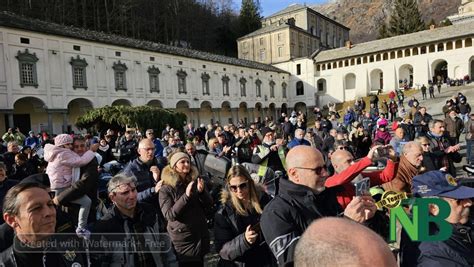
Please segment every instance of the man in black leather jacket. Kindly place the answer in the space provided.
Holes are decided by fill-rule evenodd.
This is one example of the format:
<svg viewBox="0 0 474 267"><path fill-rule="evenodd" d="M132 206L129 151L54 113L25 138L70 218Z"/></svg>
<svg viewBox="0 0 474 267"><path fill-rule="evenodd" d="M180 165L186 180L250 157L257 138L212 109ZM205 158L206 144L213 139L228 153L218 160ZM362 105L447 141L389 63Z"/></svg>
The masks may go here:
<svg viewBox="0 0 474 267"><path fill-rule="evenodd" d="M272 251L280 266L285 266L292 263L294 251L298 240L305 230L315 219L328 216L344 216L361 223L374 216L376 209L373 199L369 197L355 197L348 205L344 213L337 202L334 189L325 189L324 184L328 175L322 154L317 150L309 146L297 146L288 152L286 159L289 180L280 179L280 190L273 200L265 207L261 219L261 227L266 241Z"/></svg>

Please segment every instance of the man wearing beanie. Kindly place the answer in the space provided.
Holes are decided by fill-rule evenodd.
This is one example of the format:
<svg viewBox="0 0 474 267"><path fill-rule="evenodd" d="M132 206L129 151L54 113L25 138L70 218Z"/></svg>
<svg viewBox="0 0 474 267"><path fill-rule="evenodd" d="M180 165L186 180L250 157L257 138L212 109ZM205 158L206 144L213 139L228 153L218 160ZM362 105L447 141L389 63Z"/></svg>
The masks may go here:
<svg viewBox="0 0 474 267"><path fill-rule="evenodd" d="M437 171L431 171L414 177L412 191L416 197L427 198L438 198L447 202L450 208L450 215L445 219L452 227L452 233L450 238L444 241L423 241L418 244L409 241L409 237L402 235L401 254L401 266L474 266L474 245L472 239L471 226L472 222L469 215L472 202L471 200L474 196L474 189L458 184L455 178L448 173ZM429 211L434 217L440 213L438 206L430 204ZM431 235L439 231L437 224L431 224L429 230Z"/></svg>
<svg viewBox="0 0 474 267"><path fill-rule="evenodd" d="M285 171L284 165L285 157L285 150L282 144L282 140L278 140L281 142L275 142L274 131L267 127L263 127L261 130L262 138L263 136L262 144L255 147L252 157L252 163L259 164L263 167L268 167L275 171Z"/></svg>

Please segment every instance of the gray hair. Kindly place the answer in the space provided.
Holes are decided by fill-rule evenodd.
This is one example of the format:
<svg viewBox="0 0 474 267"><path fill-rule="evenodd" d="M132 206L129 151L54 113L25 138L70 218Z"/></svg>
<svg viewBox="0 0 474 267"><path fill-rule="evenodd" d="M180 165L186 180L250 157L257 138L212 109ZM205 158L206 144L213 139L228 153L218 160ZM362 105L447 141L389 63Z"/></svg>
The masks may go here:
<svg viewBox="0 0 474 267"><path fill-rule="evenodd" d="M440 123L444 125L444 121L438 119L434 119L430 121L429 124L429 128L430 130L434 128L435 124Z"/></svg>
<svg viewBox="0 0 474 267"><path fill-rule="evenodd" d="M304 134L305 132L306 131L300 128L297 128L294 133L296 134L301 132L302 133Z"/></svg>
<svg viewBox="0 0 474 267"><path fill-rule="evenodd" d="M123 184L136 183L137 181L136 177L134 176L130 176L126 175L123 173L119 173L111 178L108 183L107 186L108 192L111 193L115 191L119 186Z"/></svg>
<svg viewBox="0 0 474 267"><path fill-rule="evenodd" d="M414 147L416 147L420 149L422 149L421 144L415 141L412 141L408 142L404 145L402 150L402 154L404 154L404 155L409 153Z"/></svg>

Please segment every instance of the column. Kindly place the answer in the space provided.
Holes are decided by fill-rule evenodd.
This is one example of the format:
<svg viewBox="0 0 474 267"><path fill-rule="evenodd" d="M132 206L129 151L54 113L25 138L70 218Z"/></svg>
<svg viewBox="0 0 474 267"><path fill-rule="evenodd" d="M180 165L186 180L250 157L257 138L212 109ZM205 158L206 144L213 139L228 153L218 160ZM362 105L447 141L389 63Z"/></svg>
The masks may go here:
<svg viewBox="0 0 474 267"><path fill-rule="evenodd" d="M53 113L51 111L47 110L48 122L48 132L50 135L53 134L53 119L52 117Z"/></svg>
<svg viewBox="0 0 474 267"><path fill-rule="evenodd" d="M194 117L195 119L195 109L192 108L190 109L191 113L191 118L188 119L188 122L190 122L194 125L193 126L197 128L195 122Z"/></svg>
<svg viewBox="0 0 474 267"><path fill-rule="evenodd" d="M222 123L221 115L219 107L218 109L216 109L218 119L221 124L224 125L223 121ZM227 124L226 122L225 124Z"/></svg>
<svg viewBox="0 0 474 267"><path fill-rule="evenodd" d="M66 112L64 112L62 113L63 117L63 122L62 129L62 133L66 133L67 132L68 120L67 115L69 114Z"/></svg>
<svg viewBox="0 0 474 267"><path fill-rule="evenodd" d="M192 117L193 115L193 120L197 121L197 123L195 126L193 122L194 127L196 127L200 125L201 125L201 119L199 115L199 109L197 108L192 108L191 111Z"/></svg>
<svg viewBox="0 0 474 267"><path fill-rule="evenodd" d="M237 125L239 122L239 113L238 115L239 109L237 108L231 108L231 110L232 118L235 124Z"/></svg>
<svg viewBox="0 0 474 267"><path fill-rule="evenodd" d="M248 122L253 122L252 116L253 114L253 109L249 108L247 108L247 114Z"/></svg>
<svg viewBox="0 0 474 267"><path fill-rule="evenodd" d="M211 108L212 114L212 118L214 123L217 121L215 120L219 120L218 119L217 109L213 108L212 110ZM219 123L221 123L220 120L219 121Z"/></svg>
<svg viewBox="0 0 474 267"><path fill-rule="evenodd" d="M13 114L14 111L9 109L0 109L0 113L8 114L7 115L8 122L8 126L7 128L7 125L5 125L6 128L4 132L6 132L7 131L8 127L15 127L14 123L14 119Z"/></svg>

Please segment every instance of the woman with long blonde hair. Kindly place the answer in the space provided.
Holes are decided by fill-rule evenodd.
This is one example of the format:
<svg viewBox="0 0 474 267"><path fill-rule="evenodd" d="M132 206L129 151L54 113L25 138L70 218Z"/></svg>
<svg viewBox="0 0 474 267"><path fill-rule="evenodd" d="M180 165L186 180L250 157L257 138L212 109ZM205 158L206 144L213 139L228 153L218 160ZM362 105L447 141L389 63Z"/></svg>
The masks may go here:
<svg viewBox="0 0 474 267"><path fill-rule="evenodd" d="M263 208L269 201L270 197L258 186L254 182L247 170L242 165L236 165L229 170L226 181L226 185L221 194L221 206L215 216L215 224L214 226L216 251L219 253L220 259L218 266L272 266L276 264L269 248L265 242L260 228L259 223Z"/></svg>

